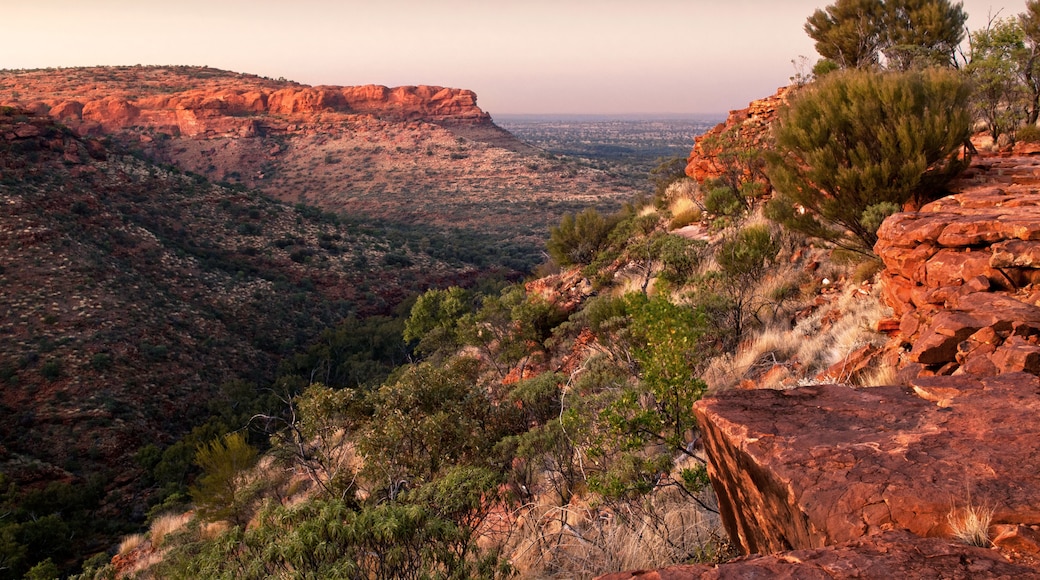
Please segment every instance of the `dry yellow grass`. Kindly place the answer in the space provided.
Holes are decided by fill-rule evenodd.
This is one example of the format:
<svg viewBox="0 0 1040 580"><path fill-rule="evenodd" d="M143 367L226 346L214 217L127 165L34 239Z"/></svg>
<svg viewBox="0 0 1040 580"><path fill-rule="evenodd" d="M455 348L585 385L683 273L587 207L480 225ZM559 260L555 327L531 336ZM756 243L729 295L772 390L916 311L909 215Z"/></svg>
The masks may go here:
<svg viewBox="0 0 1040 580"><path fill-rule="evenodd" d="M989 527L992 520L993 510L983 506L975 506L970 504L966 508L951 511L947 518L953 538L966 544L979 547L989 547L990 543Z"/></svg>
<svg viewBox="0 0 1040 580"><path fill-rule="evenodd" d="M139 534L134 534L124 537L118 548L117 555L124 556L140 547L144 543L145 539L144 534L137 533Z"/></svg>
<svg viewBox="0 0 1040 580"><path fill-rule="evenodd" d="M149 531L149 537L153 546L157 548L161 547L166 536L183 528L194 516L193 511L180 514L175 514L171 513L162 515L152 521Z"/></svg>
<svg viewBox="0 0 1040 580"><path fill-rule="evenodd" d="M646 503L621 504L617 509L591 505L578 500L562 507L541 502L527 505L519 510L512 536L505 547L512 563L522 578L585 578L611 572L670 565L687 561L694 554L712 552L711 545L720 532L717 515L706 512L690 500L671 490L660 490Z"/></svg>
<svg viewBox="0 0 1040 580"><path fill-rule="evenodd" d="M669 204L669 212L672 217L668 227L671 229L677 229L696 222L700 220L702 216L702 211L693 200L687 197L677 197Z"/></svg>

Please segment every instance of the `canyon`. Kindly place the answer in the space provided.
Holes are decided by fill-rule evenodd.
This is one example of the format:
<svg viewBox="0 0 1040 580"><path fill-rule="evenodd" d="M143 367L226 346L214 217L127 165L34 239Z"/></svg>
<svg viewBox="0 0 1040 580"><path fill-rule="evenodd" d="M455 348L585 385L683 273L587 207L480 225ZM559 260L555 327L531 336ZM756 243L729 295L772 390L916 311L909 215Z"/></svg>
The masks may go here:
<svg viewBox="0 0 1040 580"><path fill-rule="evenodd" d="M11 106L50 116L85 136L105 136L155 159L204 176L210 180L249 187L288 203L304 203L337 213L491 234L504 243L523 244L527 253L536 255L548 229L562 213L587 207L614 208L633 196L638 188L613 172L555 156L523 143L494 124L489 114L477 107L477 96L470 90L426 86L388 87L372 85L349 87L307 85L203 67L144 67L139 66L0 71L0 106Z"/></svg>

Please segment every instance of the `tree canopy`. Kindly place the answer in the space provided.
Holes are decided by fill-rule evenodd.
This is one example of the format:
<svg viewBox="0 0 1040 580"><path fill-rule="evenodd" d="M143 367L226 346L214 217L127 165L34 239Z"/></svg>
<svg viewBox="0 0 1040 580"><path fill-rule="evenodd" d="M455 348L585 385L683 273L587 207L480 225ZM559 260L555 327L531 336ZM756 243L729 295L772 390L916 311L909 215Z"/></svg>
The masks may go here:
<svg viewBox="0 0 1040 580"><path fill-rule="evenodd" d="M967 19L961 3L952 3L947 0L838 0L833 4L815 11L807 20L804 29L814 41L817 52L827 61L843 69L860 68L871 68L884 64L890 69L905 70L922 66L953 65L955 50L964 37L964 25Z"/></svg>

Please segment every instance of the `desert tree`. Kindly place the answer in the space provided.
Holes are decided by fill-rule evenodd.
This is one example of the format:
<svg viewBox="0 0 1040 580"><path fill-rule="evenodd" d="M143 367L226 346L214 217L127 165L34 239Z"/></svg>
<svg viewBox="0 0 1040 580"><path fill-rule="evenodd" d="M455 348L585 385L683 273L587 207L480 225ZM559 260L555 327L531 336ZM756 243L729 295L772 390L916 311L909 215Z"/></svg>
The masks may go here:
<svg viewBox="0 0 1040 580"><path fill-rule="evenodd" d="M863 68L875 68L883 64L888 68L898 70L939 65L952 67L956 49L965 36L963 28L967 17L960 3L952 3L947 0L838 0L833 4L815 11L807 20L804 29L814 41L817 52L828 62L842 69Z"/></svg>
<svg viewBox="0 0 1040 580"><path fill-rule="evenodd" d="M774 126L776 148L768 157L768 175L777 194L766 207L767 216L785 226L850 250L872 255L878 225L885 216L900 210L908 202L921 203L935 197L966 164L960 152L970 133L969 86L961 76L950 70L934 69L920 71L896 72L838 71L799 91L781 111Z"/></svg>
<svg viewBox="0 0 1040 580"><path fill-rule="evenodd" d="M970 59L965 68L972 84L971 106L976 117L985 121L994 140L1006 133L1013 132L1018 125L1027 119L1028 107L1027 83L1032 75L1033 57L1027 49L1022 21L1008 18L990 21L985 28L970 33Z"/></svg>
<svg viewBox="0 0 1040 580"><path fill-rule="evenodd" d="M1027 0L1026 5L1026 11L1018 16L1024 37L1025 42L1024 61L1021 71L1027 94L1028 107L1027 124L1036 124L1040 115L1040 0Z"/></svg>

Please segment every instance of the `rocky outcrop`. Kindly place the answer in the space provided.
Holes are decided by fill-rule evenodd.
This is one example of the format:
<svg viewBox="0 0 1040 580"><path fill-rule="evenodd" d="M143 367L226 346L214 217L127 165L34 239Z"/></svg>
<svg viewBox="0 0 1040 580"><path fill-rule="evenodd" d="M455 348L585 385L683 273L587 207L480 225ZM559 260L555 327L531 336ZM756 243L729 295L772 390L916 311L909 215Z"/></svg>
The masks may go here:
<svg viewBox="0 0 1040 580"><path fill-rule="evenodd" d="M731 111L725 121L702 135L696 137L694 146L688 159L686 170L687 176L701 183L709 179L717 178L722 175L722 163L718 162L718 149L705 146L723 135L732 137L742 148L764 150L769 140L770 127L779 109L787 100L790 87L781 87L775 95L763 99L752 101L747 108Z"/></svg>
<svg viewBox="0 0 1040 580"><path fill-rule="evenodd" d="M951 580L1034 578L1038 574L1035 568L1009 562L991 550L967 546L935 538L920 538L904 532L888 532L824 548L791 551L782 554L746 557L719 565L690 565L603 575L596 580L743 580L753 578L777 580L829 580L837 578L857 578L865 580L884 580L922 578L941 578Z"/></svg>
<svg viewBox="0 0 1040 580"><path fill-rule="evenodd" d="M54 73L47 71L10 72L7 76L12 92L0 92L0 105L19 107L59 119L83 134L95 135L133 129L168 135L200 138L230 136L252 136L264 130L282 130L299 121L310 122L325 114L363 115L396 122L421 120L434 123L491 125L490 116L478 107L475 93L469 90L431 86L408 86L392 88L376 85L354 86L309 86L198 67L101 67L94 69L71 69Z"/></svg>
<svg viewBox="0 0 1040 580"><path fill-rule="evenodd" d="M901 529L926 537L951 537L949 514L977 505L993 509L993 523L1033 525L1040 522L1036 490L1040 488L1040 458L1032 444L1040 434L1040 424L1034 419L1040 411L1040 379L1025 373L1008 373L995 378L921 377L910 387L855 388L836 385L822 385L786 390L729 391L694 405L711 461L708 474L719 497L720 513L731 538L749 554L824 547L888 530Z"/></svg>
<svg viewBox="0 0 1040 580"><path fill-rule="evenodd" d="M875 250L887 266L881 276L884 299L896 312L899 330L889 351L901 353L905 376L963 373L987 377L1006 372L1040 373L1040 292L1033 285L1040 280L1040 159L1013 155L977 159L969 172L955 185L961 192L923 206L920 211L900 213L890 217L881 225Z"/></svg>
<svg viewBox="0 0 1040 580"><path fill-rule="evenodd" d="M47 113L84 134L98 134L136 127L175 136L210 137L230 135L247 136L256 134L260 126L267 124L266 117L306 118L325 113L357 114L395 121L421 120L438 123L490 123L490 116L476 106L476 94L468 90L423 86L413 86L392 88L371 85L359 87L291 87L273 91L248 87L232 89L190 90L168 95L135 99L108 97L88 101L52 99L41 101Z"/></svg>

